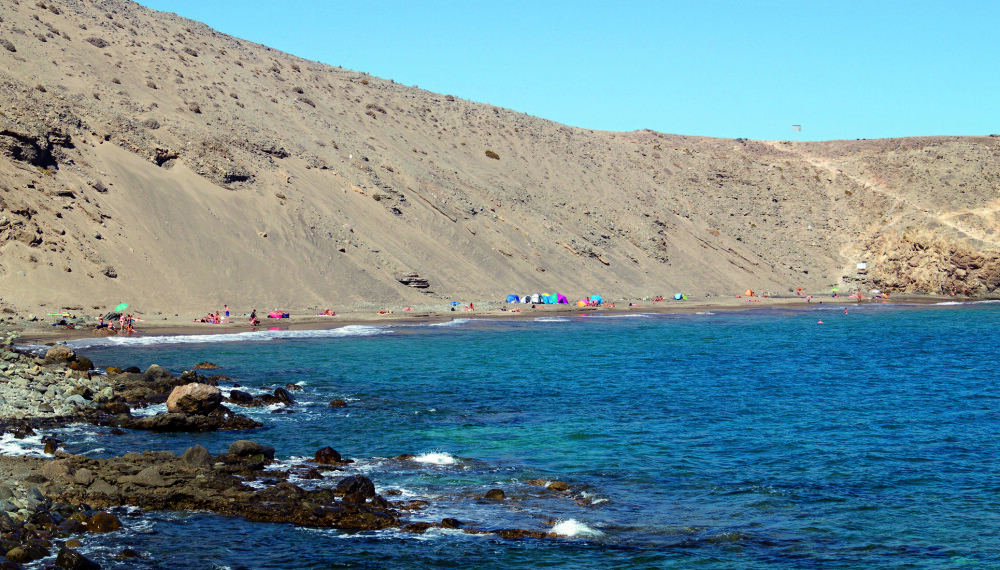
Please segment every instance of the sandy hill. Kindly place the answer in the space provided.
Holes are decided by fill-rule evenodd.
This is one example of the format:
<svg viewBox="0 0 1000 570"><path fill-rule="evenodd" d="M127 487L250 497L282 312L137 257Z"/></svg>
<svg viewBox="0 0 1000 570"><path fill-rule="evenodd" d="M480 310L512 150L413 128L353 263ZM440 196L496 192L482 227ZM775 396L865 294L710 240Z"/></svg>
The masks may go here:
<svg viewBox="0 0 1000 570"><path fill-rule="evenodd" d="M506 294L560 291L572 298L596 293L615 298L684 292L694 297L736 295L748 287L775 294L860 286L907 292L995 294L1000 282L997 241L1000 176L1000 138L939 137L813 143L715 139L643 131L624 133L584 130L302 59L216 32L202 24L122 0L8 0L0 21L0 306L16 309L105 307L124 300L145 311L204 312L228 303L235 308L432 305L454 299L502 299ZM867 262L868 273L858 275L857 263Z"/></svg>

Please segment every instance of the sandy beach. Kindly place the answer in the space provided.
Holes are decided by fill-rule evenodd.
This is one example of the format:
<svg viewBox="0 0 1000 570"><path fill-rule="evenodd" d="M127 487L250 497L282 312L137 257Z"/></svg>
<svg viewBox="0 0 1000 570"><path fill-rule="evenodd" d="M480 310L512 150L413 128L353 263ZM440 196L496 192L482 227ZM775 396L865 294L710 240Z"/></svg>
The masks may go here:
<svg viewBox="0 0 1000 570"><path fill-rule="evenodd" d="M195 322L204 315L137 315L140 319L133 337L222 334L233 334L256 330L323 330L355 325L391 325L415 322L445 322L457 319L495 319L528 320L549 316L588 315L610 315L636 313L679 314L709 311L741 311L771 309L795 309L806 310L824 305L849 306L863 304L927 304L950 301L971 301L975 299L953 298L930 295L908 295L882 299L858 299L847 297L814 297L808 302L805 297L755 297L751 299L740 296L678 301L625 300L594 307L581 307L574 305L517 304L497 302L473 302L475 309L469 312L461 305L451 308L416 308L408 312L405 307L377 310L345 307L335 308L336 316L291 312L289 318L277 319L268 318L265 312L258 311L260 326L251 328L248 321L249 312L232 312L229 322L221 324ZM47 344L94 336L95 319L84 320L84 328L76 329L52 325L63 317L50 316L43 321L19 323L9 327L20 335L19 343Z"/></svg>

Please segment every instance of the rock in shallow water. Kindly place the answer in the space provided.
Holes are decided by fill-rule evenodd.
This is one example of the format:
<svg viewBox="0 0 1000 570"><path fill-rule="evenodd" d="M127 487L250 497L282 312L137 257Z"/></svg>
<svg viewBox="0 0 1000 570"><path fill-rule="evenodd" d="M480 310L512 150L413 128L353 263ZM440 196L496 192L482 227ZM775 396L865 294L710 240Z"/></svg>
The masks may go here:
<svg viewBox="0 0 1000 570"><path fill-rule="evenodd" d="M199 415L206 415L210 413L221 404L222 400L221 392L218 388L204 384L193 383L173 388L167 400L167 408L169 413L179 413Z"/></svg>

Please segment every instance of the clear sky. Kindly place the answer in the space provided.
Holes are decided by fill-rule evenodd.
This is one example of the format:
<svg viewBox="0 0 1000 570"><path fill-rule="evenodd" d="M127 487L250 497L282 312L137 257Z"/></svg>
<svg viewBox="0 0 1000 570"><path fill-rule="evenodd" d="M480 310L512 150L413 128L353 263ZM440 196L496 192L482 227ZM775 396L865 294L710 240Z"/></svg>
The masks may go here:
<svg viewBox="0 0 1000 570"><path fill-rule="evenodd" d="M139 0L144 5L200 21L220 31L310 59L441 93L507 108L578 127L620 131L648 128L666 133L734 138L821 140L936 135L983 135L1000 132L1000 1L795 0L781 1L715 0L595 2L587 0L566 1L356 0L352 2L311 0Z"/></svg>

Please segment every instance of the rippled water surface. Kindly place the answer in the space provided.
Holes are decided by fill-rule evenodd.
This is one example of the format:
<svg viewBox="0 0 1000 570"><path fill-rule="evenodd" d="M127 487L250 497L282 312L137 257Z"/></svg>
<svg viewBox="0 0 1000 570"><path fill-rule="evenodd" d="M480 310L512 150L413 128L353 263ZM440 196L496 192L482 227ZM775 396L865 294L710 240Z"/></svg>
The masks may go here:
<svg viewBox="0 0 1000 570"><path fill-rule="evenodd" d="M177 374L207 359L249 391L261 393L292 382L303 386L292 414L253 409L242 410L267 425L251 434L109 436L91 427L63 433L71 452L106 455L137 449L169 449L179 453L196 442L219 454L235 439L248 438L275 446L282 462L301 460L327 444L356 461L344 475L359 471L374 480L379 491L400 490L403 498L425 498L431 505L410 519L434 521L450 516L481 529L556 530L566 538L510 540L446 530L417 535L391 531L355 534L244 522L202 513L150 513L129 519L130 531L88 546L105 568L127 567L112 556L127 545L143 553L147 563L176 568L230 568L479 567L758 568L997 567L1000 563L1000 477L996 476L1000 406L996 368L1000 304L958 306L814 308L800 311L761 310L690 315L585 316L527 321L460 321L444 325L357 327L330 333L261 333L226 342L176 342L150 345L92 346L81 350L101 366L161 364ZM526 482L533 479L566 481L571 488L563 495ZM504 489L509 499L498 502L479 499L490 488ZM333 399L347 400L348 408L329 408ZM413 461L392 459L405 452L418 455Z"/></svg>

